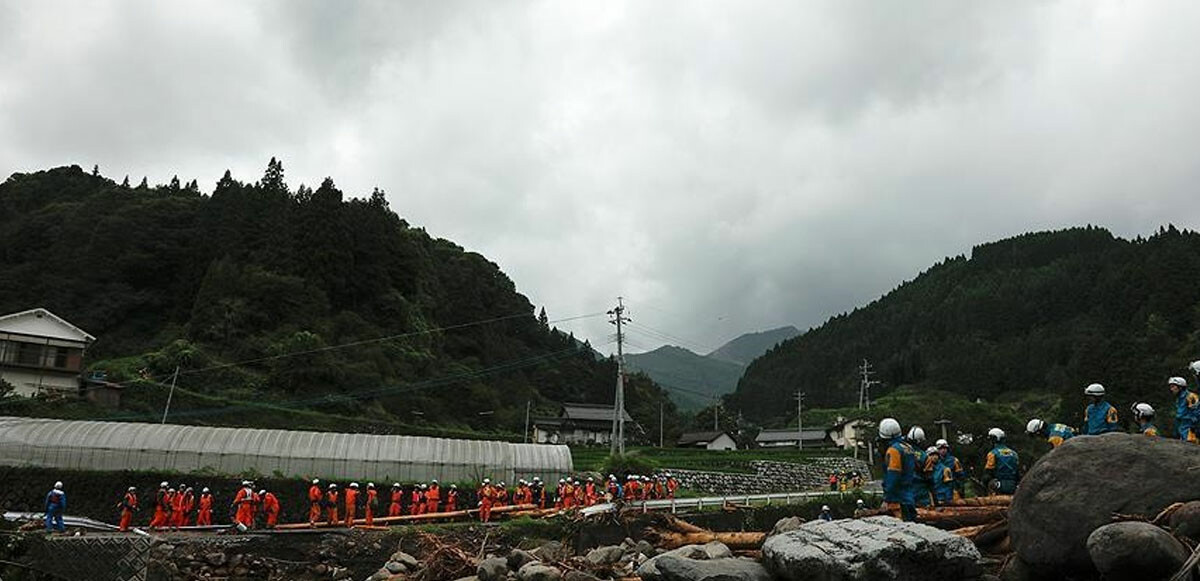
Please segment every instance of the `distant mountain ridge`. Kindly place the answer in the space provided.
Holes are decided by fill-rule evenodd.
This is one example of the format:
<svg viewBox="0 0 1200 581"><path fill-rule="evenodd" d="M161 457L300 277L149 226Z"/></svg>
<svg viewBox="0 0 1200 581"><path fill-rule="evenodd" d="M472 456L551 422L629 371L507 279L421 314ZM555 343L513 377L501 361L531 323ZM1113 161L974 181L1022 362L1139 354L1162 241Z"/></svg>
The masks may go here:
<svg viewBox="0 0 1200 581"><path fill-rule="evenodd" d="M740 364L744 366L749 364L755 359L761 356L776 345L801 334L800 330L793 326L790 325L758 332L744 334L728 342L705 356L707 357Z"/></svg>
<svg viewBox="0 0 1200 581"><path fill-rule="evenodd" d="M748 363L766 352L780 342L797 335L801 332L791 325L765 331L743 334L704 356L682 347L666 345L645 353L627 354L626 361L631 368L645 373L661 386L665 387L674 401L683 409L699 409L712 404L714 398L733 392Z"/></svg>

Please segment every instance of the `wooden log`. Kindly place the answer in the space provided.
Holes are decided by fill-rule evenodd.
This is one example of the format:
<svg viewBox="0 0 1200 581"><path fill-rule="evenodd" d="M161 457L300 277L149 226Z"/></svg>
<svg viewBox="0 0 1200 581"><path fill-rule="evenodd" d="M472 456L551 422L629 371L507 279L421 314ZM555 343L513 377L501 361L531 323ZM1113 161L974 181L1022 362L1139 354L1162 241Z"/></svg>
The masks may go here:
<svg viewBox="0 0 1200 581"><path fill-rule="evenodd" d="M718 541L726 545L732 550L759 550L766 536L766 532L720 532L682 533L670 531L658 534L658 544L665 549L672 549L687 545L704 544L714 541Z"/></svg>
<svg viewBox="0 0 1200 581"><path fill-rule="evenodd" d="M978 525L959 528L948 531L953 534L971 539L990 525L984 524L986 525Z"/></svg>
<svg viewBox="0 0 1200 581"><path fill-rule="evenodd" d="M712 533L708 530L683 520L675 517L668 517L667 522L667 527L676 532L683 533Z"/></svg>
<svg viewBox="0 0 1200 581"><path fill-rule="evenodd" d="M960 507L958 508L924 509L917 509L917 518L918 522L947 530L986 524L991 524L1007 518L1007 509L1000 507Z"/></svg>
<svg viewBox="0 0 1200 581"><path fill-rule="evenodd" d="M1010 495L994 495L996 496L975 497L955 500L945 506L958 507L979 507L1002 506L1011 506L1013 496Z"/></svg>

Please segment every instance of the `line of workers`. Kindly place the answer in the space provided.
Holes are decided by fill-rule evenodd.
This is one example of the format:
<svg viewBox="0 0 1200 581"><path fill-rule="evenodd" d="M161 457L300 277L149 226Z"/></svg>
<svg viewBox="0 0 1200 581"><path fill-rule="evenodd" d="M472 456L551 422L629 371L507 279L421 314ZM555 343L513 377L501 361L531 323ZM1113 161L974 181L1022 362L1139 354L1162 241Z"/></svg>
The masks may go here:
<svg viewBox="0 0 1200 581"><path fill-rule="evenodd" d="M885 417L879 424L879 437L887 443L884 455L884 503L905 520L916 520L916 507L943 504L962 496L967 476L960 462L951 452L947 440L940 439L931 447L921 450L926 435L921 427L915 425L904 436L897 420ZM1119 415L1115 406L1105 400L1107 390L1100 383L1092 383L1083 390L1087 401L1080 429L1059 423L1048 423L1038 418L1031 419L1026 425L1027 434L1045 437L1053 449L1075 436L1090 436L1122 431ZM991 428L987 434L992 446L985 458L983 481L989 494L1014 494L1021 476L1019 454L1005 444L1006 434L999 428ZM1197 432L1200 428L1200 395L1189 389L1188 381L1181 377L1171 377L1166 382L1175 402L1175 437L1185 442L1200 443ZM1131 408L1140 434L1150 437L1165 437L1154 424L1155 411L1149 403L1137 402ZM1191 363L1190 367L1200 378L1200 361Z"/></svg>
<svg viewBox="0 0 1200 581"><path fill-rule="evenodd" d="M324 486L319 479L312 479L308 492L308 523L341 523L350 528L361 513L369 527L377 516L396 516L441 513L459 510L460 498L458 486L454 483L444 490L436 479L424 484L407 487L395 482L383 499L370 481L361 491L358 483L352 482L342 491L335 482ZM674 497L679 483L668 473L654 477L630 475L623 486L613 474L602 488L590 477L584 480L560 478L557 488L550 492L538 476L530 480L521 479L512 490L502 482L493 483L485 478L476 493L481 521L489 521L492 509L510 504L532 504L542 508L570 508L595 504L603 499L641 500ZM172 530L187 526L209 526L213 524L214 499L207 486L198 493L183 483L176 488L163 481L153 499L153 515L149 523L150 530ZM232 523L242 529L251 529L259 525L272 529L278 524L281 507L278 496L264 488L256 490L253 481L243 481L229 508ZM46 526L48 531L63 531L62 518L66 504L66 496L59 481L46 498ZM137 489L131 485L117 506L121 513L119 529L126 532L132 526L135 514L141 510ZM387 503L386 514L380 510L384 499Z"/></svg>

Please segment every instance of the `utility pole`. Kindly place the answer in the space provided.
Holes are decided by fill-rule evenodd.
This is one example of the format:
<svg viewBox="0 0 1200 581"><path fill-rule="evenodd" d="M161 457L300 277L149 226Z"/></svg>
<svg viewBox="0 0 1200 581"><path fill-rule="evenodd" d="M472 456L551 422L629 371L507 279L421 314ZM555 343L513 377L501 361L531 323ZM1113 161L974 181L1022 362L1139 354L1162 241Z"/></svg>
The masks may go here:
<svg viewBox="0 0 1200 581"><path fill-rule="evenodd" d="M179 366L177 365L174 371L167 402L166 402L162 419L162 425L166 422L176 383L179 370Z"/></svg>
<svg viewBox="0 0 1200 581"><path fill-rule="evenodd" d="M529 443L530 435L529 426L530 418L531 400L527 399L527 403L525 417L525 427L524 431L525 437L525 443Z"/></svg>
<svg viewBox="0 0 1200 581"><path fill-rule="evenodd" d="M881 382L871 379L871 366L865 357L859 369L861 375L859 403L859 409L870 411L870 386L879 384ZM868 436L867 441L868 463L874 463L873 450L873 440Z"/></svg>
<svg viewBox="0 0 1200 581"><path fill-rule="evenodd" d="M632 320L624 316L623 298L618 296L618 305L607 313L610 317L610 324L616 325L617 343L617 363L618 367L616 392L614 399L614 414L611 440L610 454L616 454L623 455L625 450L624 433L624 376L623 343L624 338L622 324Z"/></svg>
<svg viewBox="0 0 1200 581"><path fill-rule="evenodd" d="M720 405L718 399L714 398L713 410L714 414L714 422L713 431L719 431L719 420L718 416L719 412L719 407Z"/></svg>
<svg viewBox="0 0 1200 581"><path fill-rule="evenodd" d="M664 402L660 401L660 440L659 447L662 448L664 447Z"/></svg>
<svg viewBox="0 0 1200 581"><path fill-rule="evenodd" d="M803 399L806 394L800 391L795 392L795 398L797 402L798 424L798 449L803 451L803 423L802 419Z"/></svg>

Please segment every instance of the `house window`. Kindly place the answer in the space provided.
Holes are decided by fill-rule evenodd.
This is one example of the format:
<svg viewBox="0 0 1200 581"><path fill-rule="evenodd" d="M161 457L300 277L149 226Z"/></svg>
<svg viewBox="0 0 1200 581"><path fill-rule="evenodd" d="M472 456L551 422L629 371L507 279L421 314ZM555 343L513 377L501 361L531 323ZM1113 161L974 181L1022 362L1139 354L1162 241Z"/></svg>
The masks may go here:
<svg viewBox="0 0 1200 581"><path fill-rule="evenodd" d="M15 344L10 341L0 341L0 363L11 363L15 357Z"/></svg>
<svg viewBox="0 0 1200 581"><path fill-rule="evenodd" d="M68 349L60 347L49 347L53 355L53 367L59 369L65 369L68 365Z"/></svg>
<svg viewBox="0 0 1200 581"><path fill-rule="evenodd" d="M42 345L27 343L18 343L18 348L16 362L21 365L36 366L42 366L41 360L43 352Z"/></svg>

